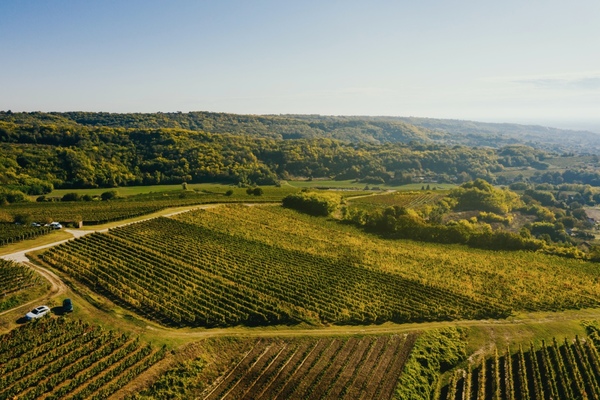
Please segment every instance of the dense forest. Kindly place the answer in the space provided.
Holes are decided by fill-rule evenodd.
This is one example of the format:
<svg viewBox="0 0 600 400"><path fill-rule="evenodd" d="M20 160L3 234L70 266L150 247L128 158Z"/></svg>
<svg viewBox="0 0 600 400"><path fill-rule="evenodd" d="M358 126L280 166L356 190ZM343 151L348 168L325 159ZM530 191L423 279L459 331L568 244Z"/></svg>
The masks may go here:
<svg viewBox="0 0 600 400"><path fill-rule="evenodd" d="M509 184L523 177L508 178L500 173L507 168L517 167L539 170L530 180L535 182L600 184L600 174L589 170L547 171L549 165L545 160L559 155L520 144L507 145L499 148L443 144L448 135L440 130L425 129L402 121L386 118L294 116L250 116L229 114L195 113L120 114L75 112L67 113L15 113L0 111L0 183L5 190L14 190L33 195L45 194L53 188L115 187L120 186L191 182L227 182L237 184L276 184L280 179L301 178L353 179L370 184L399 184L426 179L430 181L461 183L477 178L500 184Z"/></svg>

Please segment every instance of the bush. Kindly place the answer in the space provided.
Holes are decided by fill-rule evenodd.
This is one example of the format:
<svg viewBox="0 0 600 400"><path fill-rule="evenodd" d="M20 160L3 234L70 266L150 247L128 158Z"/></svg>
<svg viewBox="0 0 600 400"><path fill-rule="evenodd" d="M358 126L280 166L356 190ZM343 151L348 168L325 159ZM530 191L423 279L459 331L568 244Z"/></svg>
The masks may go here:
<svg viewBox="0 0 600 400"><path fill-rule="evenodd" d="M66 193L61 199L61 201L65 202L74 201L79 201L81 200L81 196L77 193L74 192L70 193Z"/></svg>
<svg viewBox="0 0 600 400"><path fill-rule="evenodd" d="M101 199L105 201L111 200L117 198L118 194L116 190L110 190L112 191L108 191L101 194Z"/></svg>

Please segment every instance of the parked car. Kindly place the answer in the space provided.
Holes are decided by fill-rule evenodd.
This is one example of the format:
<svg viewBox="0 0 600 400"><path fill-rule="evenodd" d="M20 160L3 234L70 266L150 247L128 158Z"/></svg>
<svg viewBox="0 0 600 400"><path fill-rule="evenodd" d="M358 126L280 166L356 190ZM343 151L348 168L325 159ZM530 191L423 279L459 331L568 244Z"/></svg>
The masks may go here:
<svg viewBox="0 0 600 400"><path fill-rule="evenodd" d="M73 310L73 304L71 299L67 298L68 299L64 299L63 302L62 308L63 312L67 313L68 312L72 312Z"/></svg>
<svg viewBox="0 0 600 400"><path fill-rule="evenodd" d="M47 306L43 305L35 308L31 311L25 315L26 320L28 320L28 321L42 317L50 312L50 308Z"/></svg>
<svg viewBox="0 0 600 400"><path fill-rule="evenodd" d="M63 227L60 223L56 222L52 222L48 225L54 229L62 229Z"/></svg>

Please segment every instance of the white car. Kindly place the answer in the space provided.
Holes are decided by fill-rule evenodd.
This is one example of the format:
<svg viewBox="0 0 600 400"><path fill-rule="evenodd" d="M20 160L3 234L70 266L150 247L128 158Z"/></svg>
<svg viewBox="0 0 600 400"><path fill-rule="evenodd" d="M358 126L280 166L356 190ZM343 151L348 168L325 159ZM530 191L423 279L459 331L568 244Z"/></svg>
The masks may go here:
<svg viewBox="0 0 600 400"><path fill-rule="evenodd" d="M25 317L28 321L42 317L50 312L50 308L47 306L43 305L35 308L31 311L25 315Z"/></svg>
<svg viewBox="0 0 600 400"><path fill-rule="evenodd" d="M62 229L62 225L60 223L56 222L52 222L48 225L54 229Z"/></svg>

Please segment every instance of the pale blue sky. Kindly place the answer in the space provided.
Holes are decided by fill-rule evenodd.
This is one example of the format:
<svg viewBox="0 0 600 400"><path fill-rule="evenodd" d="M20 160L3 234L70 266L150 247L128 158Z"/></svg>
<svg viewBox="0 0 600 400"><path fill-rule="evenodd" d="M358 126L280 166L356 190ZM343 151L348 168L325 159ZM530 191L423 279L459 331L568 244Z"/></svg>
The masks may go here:
<svg viewBox="0 0 600 400"><path fill-rule="evenodd" d="M210 111L261 114L297 113L412 116L515 122L534 122L558 125L600 122L600 0L491 1L226 1L115 1L7 0L0 2L0 110L27 111L64 111L71 110L125 112Z"/></svg>

